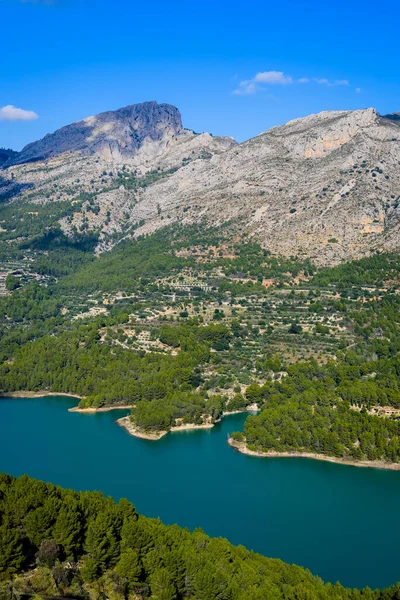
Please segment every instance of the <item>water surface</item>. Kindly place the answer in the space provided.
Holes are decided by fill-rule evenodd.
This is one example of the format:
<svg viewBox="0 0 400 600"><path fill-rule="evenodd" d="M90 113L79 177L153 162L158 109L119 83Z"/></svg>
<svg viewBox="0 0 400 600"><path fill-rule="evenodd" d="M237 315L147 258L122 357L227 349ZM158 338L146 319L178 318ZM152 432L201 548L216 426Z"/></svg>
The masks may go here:
<svg viewBox="0 0 400 600"><path fill-rule="evenodd" d="M200 527L209 535L226 537L234 544L240 544L266 555L304 566L327 581L339 581L348 586L384 587L400 580L399 522L400 472L358 468L304 459L262 459L241 455L227 445L228 432L241 428L246 415L232 415L212 429L172 433L155 442L136 439L115 424L115 420L128 411L114 411L92 415L66 412L75 402L69 397L49 397L36 399L0 399L0 470L17 476L26 473L33 477L79 490L98 489L115 498L125 497L132 501L140 513L191 528Z"/></svg>

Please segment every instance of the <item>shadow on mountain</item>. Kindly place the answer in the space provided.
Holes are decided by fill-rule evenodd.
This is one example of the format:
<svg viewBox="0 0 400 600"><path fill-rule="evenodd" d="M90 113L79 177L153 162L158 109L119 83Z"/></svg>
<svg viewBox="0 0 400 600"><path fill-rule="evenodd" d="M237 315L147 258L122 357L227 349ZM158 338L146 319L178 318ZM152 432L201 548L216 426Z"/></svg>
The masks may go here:
<svg viewBox="0 0 400 600"><path fill-rule="evenodd" d="M73 237L67 237L59 228L55 227L50 230L46 231L41 235L26 243L26 245L22 244L20 246L22 249L27 248L43 251L47 251L62 250L66 251L71 250L78 250L82 252L93 252L98 242L98 234L92 233L80 234Z"/></svg>
<svg viewBox="0 0 400 600"><path fill-rule="evenodd" d="M0 174L0 203L4 203L13 198L17 197L23 191L27 189L31 189L35 186L30 183L19 183L11 179L5 177Z"/></svg>
<svg viewBox="0 0 400 600"><path fill-rule="evenodd" d="M398 124L400 124L400 112L396 113L394 113L383 115L382 118L395 122Z"/></svg>
<svg viewBox="0 0 400 600"><path fill-rule="evenodd" d="M18 152L11 149L1 148L0 149L0 167L6 163L8 161L16 158L19 153Z"/></svg>

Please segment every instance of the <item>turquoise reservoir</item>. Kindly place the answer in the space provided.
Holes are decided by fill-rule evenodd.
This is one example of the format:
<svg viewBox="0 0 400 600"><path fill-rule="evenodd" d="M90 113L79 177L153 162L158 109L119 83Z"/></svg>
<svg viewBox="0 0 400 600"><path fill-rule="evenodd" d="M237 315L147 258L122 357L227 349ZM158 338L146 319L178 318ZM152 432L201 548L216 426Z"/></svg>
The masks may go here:
<svg viewBox="0 0 400 600"><path fill-rule="evenodd" d="M191 528L200 527L210 536L222 536L268 556L304 566L327 581L338 581L347 586L384 587L400 580L399 522L400 472L359 468L303 459L262 459L241 455L226 444L228 433L241 428L246 415L231 415L212 429L169 434L156 443L137 439L115 424L115 420L129 411L113 411L91 415L67 412L75 401L63 396L34 399L0 399L0 470L17 476L26 473L31 476L78 490L97 489L115 498L126 497L145 515L159 518L166 523L174 523Z"/></svg>

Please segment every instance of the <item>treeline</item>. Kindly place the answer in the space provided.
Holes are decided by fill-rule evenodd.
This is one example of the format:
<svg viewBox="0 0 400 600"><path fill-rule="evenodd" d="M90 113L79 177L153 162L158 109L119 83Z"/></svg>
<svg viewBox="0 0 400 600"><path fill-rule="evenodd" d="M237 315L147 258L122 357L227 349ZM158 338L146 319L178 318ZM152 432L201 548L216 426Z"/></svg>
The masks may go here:
<svg viewBox="0 0 400 600"><path fill-rule="evenodd" d="M323 406L310 403L306 395L300 395L283 404L272 404L266 407L260 415L247 417L244 428L244 433L249 449L267 452L272 450L278 452L293 451L308 452L343 458L374 461L400 462L400 422L367 414L366 410L359 412L351 409L343 402L338 401L336 406ZM240 440L240 436L234 436Z"/></svg>
<svg viewBox="0 0 400 600"><path fill-rule="evenodd" d="M100 406L115 403L133 403L142 399L149 401L162 398L179 389L191 389L191 379L194 375L194 368L208 360L209 348L204 344L198 344L173 356L162 353L143 353L130 351L118 346L111 347L106 344L99 343L100 337L99 327L95 324L77 326L74 330L64 332L57 336L45 336L37 341L26 344L15 352L13 361L3 363L0 368L0 386L3 392L11 392L19 390L46 390L63 393L71 393L87 397L81 402L81 406Z"/></svg>
<svg viewBox="0 0 400 600"><path fill-rule="evenodd" d="M227 326L220 324L211 324L207 326L198 326L198 319L192 319L184 324L180 324L176 326L164 325L160 328L159 338L161 342L175 348L181 347L185 349L196 341L199 342L209 342L214 349L220 350L229 348L229 343L232 337L231 331Z"/></svg>
<svg viewBox="0 0 400 600"><path fill-rule="evenodd" d="M277 255L272 255L268 250L263 250L259 244L253 243L242 243L234 246L235 258L219 259L218 264L222 266L224 273L229 277L233 275L238 275L256 277L261 281L264 279L280 279L287 280L298 275L302 271L307 275L313 275L316 269L312 264L309 259L304 260L300 260L294 257L287 258Z"/></svg>
<svg viewBox="0 0 400 600"><path fill-rule="evenodd" d="M139 516L131 503L122 498L118 503L98 492L76 492L22 476L17 479L3 473L0 477L0 597L8 600L20 595L86 598L96 596L126 599L136 597L170 600L192 599L203 600L307 600L313 598L324 600L391 600L399 597L400 586L396 585L383 591L366 589L361 591L344 588L339 584L325 584L307 570L253 553L241 546L235 547L223 538L212 539L198 529L192 533L177 526L165 526L160 521Z"/></svg>
<svg viewBox="0 0 400 600"><path fill-rule="evenodd" d="M131 420L138 428L144 431L166 431L170 430L171 426L175 425L176 419L181 419L185 423L192 423L199 424L203 422L202 416L205 410L205 396L189 390L188 391L171 393L162 399L155 400L151 403L144 400L137 402L131 413Z"/></svg>
<svg viewBox="0 0 400 600"><path fill-rule="evenodd" d="M192 424L201 425L209 422L213 423L221 418L225 410L245 410L249 403L238 393L227 407L227 398L219 394L208 396L204 391L200 392L189 391L179 391L169 394L161 400L156 400L152 402L140 401L136 403L131 412L131 421L138 429L149 432L169 431L171 427L180 424Z"/></svg>
<svg viewBox="0 0 400 600"><path fill-rule="evenodd" d="M318 365L314 359L288 367L287 376L278 381L268 381L265 385L251 384L246 391L247 398L262 407L262 412L256 416L248 416L244 426L244 434L248 447L253 450L270 451L304 451L360 460L382 460L390 462L400 462L400 419L379 417L367 411L373 407L389 405L400 409L400 388L399 384L400 358L357 363L357 356L351 352L339 363L330 360L326 365ZM234 438L241 442L243 435L236 431Z"/></svg>
<svg viewBox="0 0 400 600"><path fill-rule="evenodd" d="M0 361L7 360L25 344L30 341L55 332L60 327L64 320L61 311L62 304L61 300L54 292L52 288L42 286L37 282L33 282L28 285L15 290L11 295L0 298L0 338L1 342L0 353Z"/></svg>
<svg viewBox="0 0 400 600"><path fill-rule="evenodd" d="M61 299L56 296L51 289L43 286L36 282L34 282L25 287L15 290L12 296L7 296L0 298L0 320L8 319L16 323L35 320L44 320L51 317L55 317L59 315L62 304Z"/></svg>
<svg viewBox="0 0 400 600"><path fill-rule="evenodd" d="M101 341L100 320L88 325L77 325L72 330L63 332L56 336L48 335L27 344L15 351L12 361L5 361L0 367L0 386L3 392L48 390L52 392L73 393L85 397L79 405L83 407L92 406L97 407L113 404L138 404L137 414L143 414L142 419L149 421L151 413L155 414L152 429L157 429L160 411L171 416L192 418L195 423L205 408L205 396L191 393L202 381L200 366L208 361L211 347L229 347L230 329L219 324L200 327L196 325L162 326L160 336L163 341L173 347L181 346L179 352L174 356L169 353L159 352L146 353L129 350L117 345L109 345ZM103 326L113 321L111 317L102 321ZM124 315L115 317L120 320Z"/></svg>
<svg viewBox="0 0 400 600"><path fill-rule="evenodd" d="M400 255L393 253L378 253L368 257L348 262L334 267L321 268L314 276L312 281L313 285L324 287L333 284L338 284L343 287L360 286L374 286L383 287L386 282L398 284L398 279L400 271Z"/></svg>
<svg viewBox="0 0 400 600"><path fill-rule="evenodd" d="M77 204L73 204L67 200L60 200L56 202L41 203L33 201L37 199L33 193L31 197L20 198L10 203L0 203L0 218L6 225L0 232L0 243L8 240L20 246L20 239L25 238L38 238L42 236L45 231L55 229L59 230L60 225L59 220L67 216L71 216L81 207ZM28 243L24 240L23 244L25 248Z"/></svg>
<svg viewBox="0 0 400 600"><path fill-rule="evenodd" d="M356 303L352 311L347 308L347 317L354 327L355 333L363 340L364 354L375 355L379 358L386 358L397 355L400 351L400 331L398 325L400 318L400 296L396 294L385 294L383 298L378 300L371 300L365 307L365 303Z"/></svg>
<svg viewBox="0 0 400 600"><path fill-rule="evenodd" d="M335 402L337 398L342 399L355 406L370 408L374 406L390 406L400 409L400 357L378 360L367 362L361 360L354 352L350 351L339 361L331 360L324 364L320 364L313 358L287 367L287 376L282 377L279 381L268 381L262 386L256 383L251 384L246 391L246 395L254 402L261 403L269 401L273 398L279 398L282 402L294 396L307 392L315 398L323 405ZM270 359L264 362L264 369L274 365L274 360Z"/></svg>
<svg viewBox="0 0 400 600"><path fill-rule="evenodd" d="M21 248L26 248L34 252L34 259L32 267L39 274L60 278L79 270L84 265L94 260L93 252L98 242L98 233L94 232L88 232L79 234L69 237L64 234L59 227L56 227L43 231L40 236L21 244Z"/></svg>
<svg viewBox="0 0 400 600"><path fill-rule="evenodd" d="M98 259L83 267L74 273L64 278L59 284L64 291L74 290L80 292L84 291L88 292L101 290L105 292L120 290L131 292L135 291L140 283L149 283L148 279L172 274L180 271L184 268L192 265L192 261L181 257L177 257L172 249L167 230L162 230L149 237L139 240L127 240L122 242L111 251L102 254Z"/></svg>

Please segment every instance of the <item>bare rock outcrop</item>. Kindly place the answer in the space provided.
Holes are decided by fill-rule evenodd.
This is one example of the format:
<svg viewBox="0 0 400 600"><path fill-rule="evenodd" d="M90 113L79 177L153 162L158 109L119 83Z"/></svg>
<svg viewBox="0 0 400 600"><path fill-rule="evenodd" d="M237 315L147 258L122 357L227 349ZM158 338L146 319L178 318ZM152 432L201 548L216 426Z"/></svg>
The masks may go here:
<svg viewBox="0 0 400 600"><path fill-rule="evenodd" d="M212 225L237 222L236 230L249 237L259 240L266 249L288 255L307 256L320 263L336 263L363 255L377 249L396 249L400 247L399 221L400 217L400 128L397 120L381 118L374 109L326 112L292 121L280 127L276 127L207 161L193 163L190 168L184 167L169 178L146 189L135 209L139 215L143 206L153 207L153 219L149 218L138 233L149 232L161 224L154 211L155 199L163 214L175 215L178 220L189 223L205 217Z"/></svg>
<svg viewBox="0 0 400 600"><path fill-rule="evenodd" d="M160 143L177 135L183 130L180 113L174 106L166 104L159 104L153 101L129 106L113 111L104 112L84 119L66 126L46 136L40 140L27 145L17 156L11 158L4 166L44 160L68 152L79 152L83 155L90 155L97 154L108 160L121 160L124 156L131 157L141 148L146 141Z"/></svg>
<svg viewBox="0 0 400 600"><path fill-rule="evenodd" d="M233 236L259 241L270 252L309 258L321 264L333 264L362 256L377 250L398 250L400 246L400 120L397 113L381 117L373 108L351 111L328 111L295 120L269 130L241 144L236 144L232 138L214 137L207 133L198 134L183 128L179 112L172 106L146 103L92 117L62 129L25 148L3 172L4 187L9 195L12 185L33 202L77 201L85 191L90 197L73 216L62 218L60 223L66 233L91 229L101 232L98 251L106 250L114 243L115 233L124 236L147 234L173 223L191 224L204 221L212 226L227 225ZM37 160L42 152L49 153L47 159Z"/></svg>

